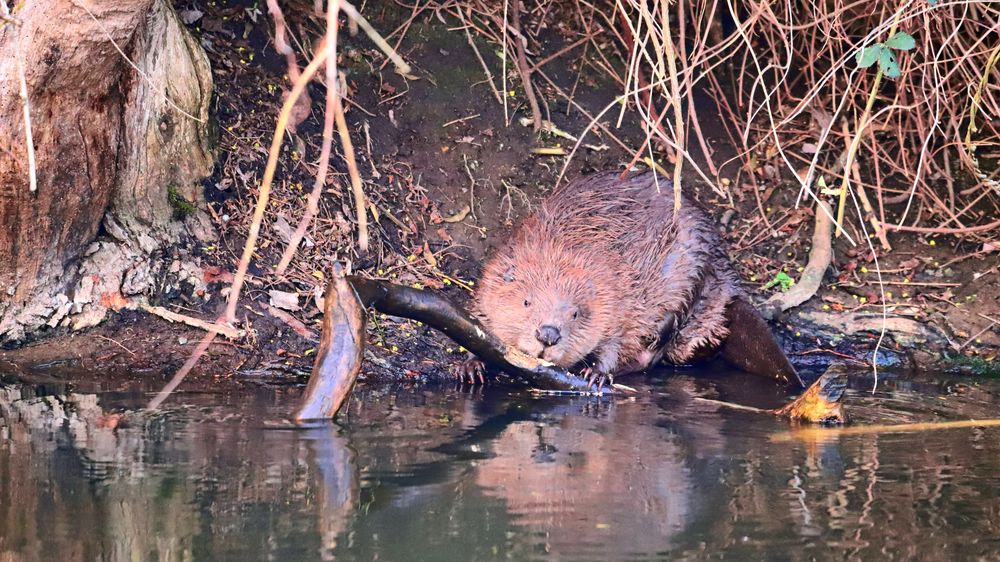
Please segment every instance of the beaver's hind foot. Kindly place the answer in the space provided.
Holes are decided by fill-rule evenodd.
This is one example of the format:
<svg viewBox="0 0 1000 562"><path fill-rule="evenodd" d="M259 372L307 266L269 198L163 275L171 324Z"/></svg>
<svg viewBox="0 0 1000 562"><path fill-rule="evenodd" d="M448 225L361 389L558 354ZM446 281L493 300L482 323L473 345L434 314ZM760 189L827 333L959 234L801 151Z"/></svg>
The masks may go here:
<svg viewBox="0 0 1000 562"><path fill-rule="evenodd" d="M466 384L475 385L479 384L486 385L485 367L485 363L474 356L470 357L456 365L452 369L456 379L459 383Z"/></svg>

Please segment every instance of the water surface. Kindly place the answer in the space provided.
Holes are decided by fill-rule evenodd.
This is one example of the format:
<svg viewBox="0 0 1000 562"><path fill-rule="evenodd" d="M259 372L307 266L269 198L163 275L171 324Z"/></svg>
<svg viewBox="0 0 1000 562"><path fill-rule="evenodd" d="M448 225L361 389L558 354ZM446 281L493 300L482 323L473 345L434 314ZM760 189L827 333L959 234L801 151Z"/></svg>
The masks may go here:
<svg viewBox="0 0 1000 562"><path fill-rule="evenodd" d="M161 413L138 410L155 388L144 382L86 384L4 377L0 389L0 560L442 560L845 559L997 559L1000 547L1000 429L969 429L919 433L839 436L772 442L771 437L794 428L787 421L695 401L691 396L706 395L772 407L785 399L784 391L752 378L684 373L624 381L640 389L638 396L612 399L538 397L496 386L473 390L438 386L386 386L358 389L341 423L292 430L281 424L302 391L297 388L227 383L210 392L176 394ZM855 379L846 400L858 424L992 417L997 410L1000 383L969 379L923 377L884 381L872 396L870 379Z"/></svg>

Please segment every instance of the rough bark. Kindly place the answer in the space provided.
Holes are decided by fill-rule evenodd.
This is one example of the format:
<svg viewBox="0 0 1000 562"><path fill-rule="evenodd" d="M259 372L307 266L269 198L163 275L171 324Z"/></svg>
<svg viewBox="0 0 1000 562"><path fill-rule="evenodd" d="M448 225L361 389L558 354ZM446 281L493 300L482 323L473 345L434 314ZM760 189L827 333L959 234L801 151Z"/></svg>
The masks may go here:
<svg viewBox="0 0 1000 562"><path fill-rule="evenodd" d="M0 316L0 342L17 341L47 326L70 325L79 328L98 323L110 309L126 304L128 297L146 294L157 279L171 272L197 286L201 280L190 259L159 258L160 250L189 236L205 239L214 235L205 214L197 210L182 217L169 198L179 196L199 208L204 208L199 180L211 172L213 159L208 138L208 105L212 84L207 58L195 40L186 32L166 0L49 0L25 3L17 16L21 25L7 25L0 33ZM28 165L14 54L19 41L24 56L37 161L38 189L32 194L28 187ZM134 64L134 68L116 48L116 44Z"/></svg>

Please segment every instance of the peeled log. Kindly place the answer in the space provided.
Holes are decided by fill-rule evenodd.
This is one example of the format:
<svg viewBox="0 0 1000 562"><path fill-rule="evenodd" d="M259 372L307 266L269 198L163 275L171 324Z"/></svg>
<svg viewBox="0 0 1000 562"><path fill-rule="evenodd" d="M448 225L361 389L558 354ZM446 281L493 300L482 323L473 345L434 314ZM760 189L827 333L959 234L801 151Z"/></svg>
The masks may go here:
<svg viewBox="0 0 1000 562"><path fill-rule="evenodd" d="M196 212L178 221L168 199L168 189L203 209L200 179L211 172L214 159L208 143L208 104L212 87L211 72L202 47L185 31L167 0L48 0L24 3L17 15L21 25L5 25L0 36L0 343L20 340L48 326L72 325L78 328L99 323L111 306L120 306L125 298L145 294L171 264L154 260L155 252L191 235L203 238L214 236L204 213ZM14 54L19 41L24 58L37 163L38 190L31 194L28 185L28 163ZM141 71L141 75L115 48L116 43ZM196 118L186 117L165 99ZM106 236L96 239L103 221ZM176 264L174 270L194 271Z"/></svg>

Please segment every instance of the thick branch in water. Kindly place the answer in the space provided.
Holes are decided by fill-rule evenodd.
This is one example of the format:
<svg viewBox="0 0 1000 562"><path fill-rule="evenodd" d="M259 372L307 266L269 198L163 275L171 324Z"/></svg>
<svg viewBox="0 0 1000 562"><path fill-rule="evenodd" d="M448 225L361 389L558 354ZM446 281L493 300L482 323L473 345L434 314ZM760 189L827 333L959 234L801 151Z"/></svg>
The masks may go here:
<svg viewBox="0 0 1000 562"><path fill-rule="evenodd" d="M557 367L549 365L506 346L488 332L469 314L441 295L400 285L336 273L328 288L325 299L323 328L319 350L303 403L295 415L295 420L333 418L349 394L360 372L363 357L365 310L371 306L380 312L421 322L442 332L489 364L523 380L535 388L590 393L611 394L611 389L593 391L586 380Z"/></svg>

